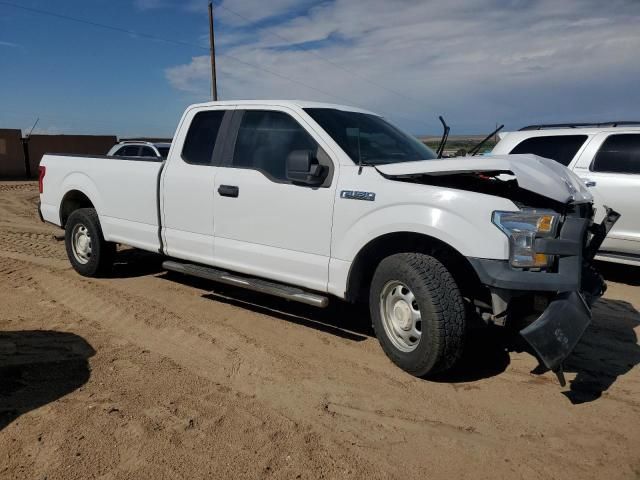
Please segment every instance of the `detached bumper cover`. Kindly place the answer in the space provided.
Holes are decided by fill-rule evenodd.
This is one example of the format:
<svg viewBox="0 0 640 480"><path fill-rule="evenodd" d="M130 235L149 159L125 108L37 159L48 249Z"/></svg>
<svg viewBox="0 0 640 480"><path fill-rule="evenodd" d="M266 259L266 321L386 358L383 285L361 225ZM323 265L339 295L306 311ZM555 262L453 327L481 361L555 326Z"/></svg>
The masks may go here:
<svg viewBox="0 0 640 480"><path fill-rule="evenodd" d="M519 332L536 352L546 367L553 371L558 371L561 367L564 360L568 357L582 337L591 320L591 312L586 302L579 293L574 291L559 294L550 304L538 319Z"/></svg>

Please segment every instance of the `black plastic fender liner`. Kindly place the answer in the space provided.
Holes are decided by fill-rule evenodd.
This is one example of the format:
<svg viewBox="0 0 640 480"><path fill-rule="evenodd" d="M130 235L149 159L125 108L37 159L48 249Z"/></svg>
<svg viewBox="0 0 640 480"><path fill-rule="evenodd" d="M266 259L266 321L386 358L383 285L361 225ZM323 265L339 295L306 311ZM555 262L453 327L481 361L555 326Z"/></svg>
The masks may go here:
<svg viewBox="0 0 640 480"><path fill-rule="evenodd" d="M539 318L519 332L536 352L546 367L555 372L560 371L564 360L569 356L583 335L591 321L591 312L582 296L577 291L560 293L549 305Z"/></svg>

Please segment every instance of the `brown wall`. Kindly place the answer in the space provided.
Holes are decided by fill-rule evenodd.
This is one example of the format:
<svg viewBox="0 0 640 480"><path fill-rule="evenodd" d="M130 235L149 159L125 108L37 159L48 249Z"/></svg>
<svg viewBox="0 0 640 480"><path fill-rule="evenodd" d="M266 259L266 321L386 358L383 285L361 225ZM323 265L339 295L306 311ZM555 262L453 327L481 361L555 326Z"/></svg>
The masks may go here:
<svg viewBox="0 0 640 480"><path fill-rule="evenodd" d="M30 135L28 142L28 151L31 176L37 176L38 166L42 157L46 153L69 153L93 155L105 155L113 145L117 143L117 138L113 136L68 135Z"/></svg>
<svg viewBox="0 0 640 480"><path fill-rule="evenodd" d="M24 178L26 175L26 170L23 147L21 137L21 131L16 129L0 129L0 178Z"/></svg>

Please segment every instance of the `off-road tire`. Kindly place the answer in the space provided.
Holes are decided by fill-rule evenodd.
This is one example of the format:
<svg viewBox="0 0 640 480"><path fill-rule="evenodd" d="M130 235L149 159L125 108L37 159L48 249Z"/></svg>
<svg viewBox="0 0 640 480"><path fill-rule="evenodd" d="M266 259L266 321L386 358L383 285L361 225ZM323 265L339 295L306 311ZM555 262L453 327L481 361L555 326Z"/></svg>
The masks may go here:
<svg viewBox="0 0 640 480"><path fill-rule="evenodd" d="M465 326L465 305L459 289L452 275L442 263L429 255L414 253L402 253L390 256L381 261L374 274L370 288L369 304L374 331L386 355L397 365L408 373L420 377L444 372L454 366L461 356L464 342ZM413 351L405 352L395 346L384 328L381 309L381 296L385 285L392 281L400 281L413 292L419 308L422 320L422 333L417 346Z"/></svg>
<svg viewBox="0 0 640 480"><path fill-rule="evenodd" d="M102 277L107 275L111 271L116 247L114 243L105 241L100 224L97 212L92 208L81 208L72 212L67 221L65 227L65 244L68 258L73 267L80 275L88 277ZM86 264L82 263L77 260L74 254L72 244L72 233L75 227L80 224L85 226L91 239L91 254Z"/></svg>

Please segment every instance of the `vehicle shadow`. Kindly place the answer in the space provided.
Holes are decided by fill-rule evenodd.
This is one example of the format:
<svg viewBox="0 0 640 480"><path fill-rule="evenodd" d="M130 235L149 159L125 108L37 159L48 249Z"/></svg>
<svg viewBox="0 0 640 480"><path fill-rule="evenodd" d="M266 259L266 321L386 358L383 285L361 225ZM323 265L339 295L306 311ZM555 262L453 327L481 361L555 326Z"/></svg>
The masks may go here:
<svg viewBox="0 0 640 480"><path fill-rule="evenodd" d="M333 298L326 309L320 309L231 286L171 272L167 272L159 277L196 288L209 291L202 297L277 318L353 341L358 342L375 337L368 308L364 305L354 305ZM467 336L465 352L459 364L445 376L431 377L425 380L451 383L475 381L497 375L505 370L509 363L508 338L501 328L489 329L470 329Z"/></svg>
<svg viewBox="0 0 640 480"><path fill-rule="evenodd" d="M108 277L115 278L127 278L138 277L155 274L163 272L162 263L164 257L157 253L149 252L133 248L126 247L119 248L114 257L113 266L111 271Z"/></svg>
<svg viewBox="0 0 640 480"><path fill-rule="evenodd" d="M629 303L625 301L608 299L600 299L593 307L593 320L580 342L565 364L565 371L577 373L570 386L570 390L564 393L574 405L597 400L621 376L629 372L632 368L640 363L640 349L637 336L634 329L640 325L640 313Z"/></svg>
<svg viewBox="0 0 640 480"><path fill-rule="evenodd" d="M640 286L640 267L613 263L609 262L596 262L597 269L603 276L605 280L632 286Z"/></svg>
<svg viewBox="0 0 640 480"><path fill-rule="evenodd" d="M96 353L91 345L81 337L72 333L41 330L33 331L18 331L0 332L0 431L21 415L58 399L75 390L87 382L90 376L88 359Z"/></svg>
<svg viewBox="0 0 640 480"><path fill-rule="evenodd" d="M634 330L640 323L640 313L630 304L621 300L601 299L595 305L593 311L593 321L571 356L565 362L565 372L577 374L565 395L575 404L596 400L620 377L640 362L640 350ZM375 336L371 324L370 316L366 306L354 305L332 299L327 309L320 309L231 286L167 271L158 277L206 291L202 296L206 298L277 318L353 341L359 342ZM504 372L510 363L510 352L527 352L536 356L516 330L500 327L483 328L470 328L467 333L465 352L456 367L443 375L429 376L425 380L446 383L468 383L499 375ZM533 373L544 373L544 368L535 369Z"/></svg>
<svg viewBox="0 0 640 480"><path fill-rule="evenodd" d="M373 331L370 324L370 319L366 308L358 305L354 305L332 299L327 308L321 309L236 287L173 272L167 272L158 277L207 291L202 297L235 306L258 313L263 314L350 340L358 342L373 336Z"/></svg>
<svg viewBox="0 0 640 480"><path fill-rule="evenodd" d="M461 359L453 368L444 374L428 377L427 380L443 383L469 383L496 376L504 372L510 363L510 357L509 352L513 350L514 339L512 333L502 327L488 326L490 327L469 328L466 335L464 351Z"/></svg>

